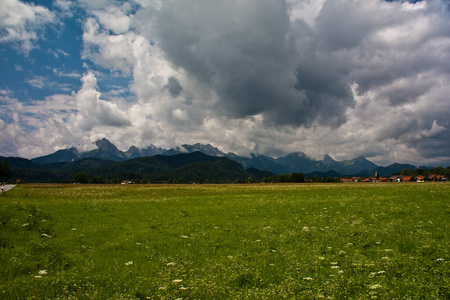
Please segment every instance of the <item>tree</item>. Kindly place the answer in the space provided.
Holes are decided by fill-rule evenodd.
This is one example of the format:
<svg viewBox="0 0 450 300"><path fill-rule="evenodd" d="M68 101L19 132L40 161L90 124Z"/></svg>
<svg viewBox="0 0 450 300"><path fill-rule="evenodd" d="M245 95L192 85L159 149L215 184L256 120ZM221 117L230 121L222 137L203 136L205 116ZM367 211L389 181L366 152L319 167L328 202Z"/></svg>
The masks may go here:
<svg viewBox="0 0 450 300"><path fill-rule="evenodd" d="M291 177L291 181L297 183L305 182L304 175L303 173L292 173Z"/></svg>
<svg viewBox="0 0 450 300"><path fill-rule="evenodd" d="M4 181L8 180L12 178L12 170L8 162L4 161L2 161L0 165L0 180Z"/></svg>
<svg viewBox="0 0 450 300"><path fill-rule="evenodd" d="M74 182L79 183L88 183L89 181L89 177L83 172L77 172L74 177L73 180Z"/></svg>

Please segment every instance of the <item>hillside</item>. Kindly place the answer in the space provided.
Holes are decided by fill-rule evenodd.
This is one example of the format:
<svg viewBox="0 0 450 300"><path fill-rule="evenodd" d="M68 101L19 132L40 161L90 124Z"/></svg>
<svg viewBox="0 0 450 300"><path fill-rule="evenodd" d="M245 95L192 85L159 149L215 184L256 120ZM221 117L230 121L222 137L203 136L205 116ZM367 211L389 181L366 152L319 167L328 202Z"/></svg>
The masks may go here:
<svg viewBox="0 0 450 300"><path fill-rule="evenodd" d="M81 182L119 182L123 180L141 180L153 182L169 182L173 181L188 182L202 182L206 181L213 182L231 182L237 179L245 180L251 177L255 179L263 179L259 176L271 176L273 173L252 169L247 171L238 163L227 158L211 156L197 152L168 156L160 155L130 159L120 162L95 158L85 158L69 162L45 164L38 164L26 159L16 158L0 158L0 160L6 160L11 166L14 178L19 178L24 182L72 182L75 178Z"/></svg>

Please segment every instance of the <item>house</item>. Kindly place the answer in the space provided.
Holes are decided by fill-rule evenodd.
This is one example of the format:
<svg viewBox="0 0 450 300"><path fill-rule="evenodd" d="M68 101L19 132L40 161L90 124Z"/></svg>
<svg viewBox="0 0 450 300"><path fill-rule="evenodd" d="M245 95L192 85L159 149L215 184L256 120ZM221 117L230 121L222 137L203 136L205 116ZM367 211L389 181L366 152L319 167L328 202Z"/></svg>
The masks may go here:
<svg viewBox="0 0 450 300"><path fill-rule="evenodd" d="M124 180L120 183L123 184L132 184L135 182L132 181Z"/></svg>
<svg viewBox="0 0 450 300"><path fill-rule="evenodd" d="M354 181L351 179L341 178L341 180L340 181L344 183L350 183Z"/></svg>
<svg viewBox="0 0 450 300"><path fill-rule="evenodd" d="M354 177L350 179L354 182L356 182L360 181L360 177Z"/></svg>
<svg viewBox="0 0 450 300"><path fill-rule="evenodd" d="M402 181L404 176L402 175L394 175L390 177L391 181L396 182L400 182Z"/></svg>
<svg viewBox="0 0 450 300"><path fill-rule="evenodd" d="M428 177L430 180L437 181L447 181L447 178L445 176L437 174L429 174Z"/></svg>
<svg viewBox="0 0 450 300"><path fill-rule="evenodd" d="M402 178L403 183L404 182L408 182L413 181L413 177L410 176L406 176Z"/></svg>
<svg viewBox="0 0 450 300"><path fill-rule="evenodd" d="M416 181L419 182L424 182L425 180L425 176L421 175L417 175L419 176L416 176Z"/></svg>

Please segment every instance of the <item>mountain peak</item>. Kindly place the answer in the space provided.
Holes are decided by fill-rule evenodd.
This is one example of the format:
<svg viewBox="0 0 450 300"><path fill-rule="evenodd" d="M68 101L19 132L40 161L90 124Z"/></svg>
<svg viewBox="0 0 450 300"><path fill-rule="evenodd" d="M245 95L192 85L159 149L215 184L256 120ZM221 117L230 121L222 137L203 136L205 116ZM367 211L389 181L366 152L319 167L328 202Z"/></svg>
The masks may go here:
<svg viewBox="0 0 450 300"><path fill-rule="evenodd" d="M225 153L224 153L217 148L213 146L210 144L204 145L206 144L195 143L197 144L189 145L185 144L181 146L189 152L191 152L198 151L208 155L213 156L221 157L225 156Z"/></svg>
<svg viewBox="0 0 450 300"><path fill-rule="evenodd" d="M98 148L99 150L103 150L114 153L115 152L119 151L118 148L107 139L106 138L102 138L104 139L98 140L95 142L94 143Z"/></svg>
<svg viewBox="0 0 450 300"><path fill-rule="evenodd" d="M324 154L323 161L323 162L327 164L332 163L336 162L335 161L332 157L327 154L325 156Z"/></svg>

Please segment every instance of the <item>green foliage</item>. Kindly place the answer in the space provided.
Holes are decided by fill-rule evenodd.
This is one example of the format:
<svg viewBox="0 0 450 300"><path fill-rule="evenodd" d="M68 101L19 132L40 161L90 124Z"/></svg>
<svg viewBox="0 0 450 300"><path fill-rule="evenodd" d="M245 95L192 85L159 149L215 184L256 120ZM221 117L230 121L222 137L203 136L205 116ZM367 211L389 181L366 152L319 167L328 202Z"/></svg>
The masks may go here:
<svg viewBox="0 0 450 300"><path fill-rule="evenodd" d="M74 177L73 180L76 183L88 183L89 181L89 177L83 172L77 172Z"/></svg>
<svg viewBox="0 0 450 300"><path fill-rule="evenodd" d="M6 181L12 178L12 170L8 162L4 161L1 161L0 164L0 181Z"/></svg>
<svg viewBox="0 0 450 300"><path fill-rule="evenodd" d="M315 299L319 298L356 299L448 299L450 295L449 268L450 255L449 212L450 183L401 184L361 184L351 185L336 184L172 185L127 186L119 185L22 185L11 190L0 205L0 293L4 299L244 299Z"/></svg>

